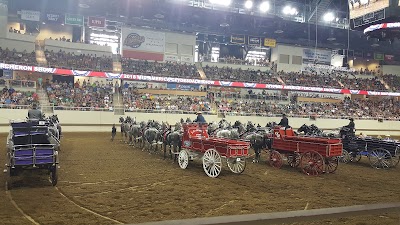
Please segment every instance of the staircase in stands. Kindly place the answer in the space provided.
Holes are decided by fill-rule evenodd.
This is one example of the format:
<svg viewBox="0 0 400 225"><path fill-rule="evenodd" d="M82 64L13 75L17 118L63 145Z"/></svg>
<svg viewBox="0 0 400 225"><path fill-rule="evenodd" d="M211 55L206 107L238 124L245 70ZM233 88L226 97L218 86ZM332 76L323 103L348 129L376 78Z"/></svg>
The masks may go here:
<svg viewBox="0 0 400 225"><path fill-rule="evenodd" d="M35 50L36 60L40 66L46 66L47 64L47 60L44 51L44 47L45 45L43 40L37 40L35 43Z"/></svg>
<svg viewBox="0 0 400 225"><path fill-rule="evenodd" d="M116 92L117 93L114 93L113 97L113 101L114 115L124 115L125 113L123 102L123 98L120 93Z"/></svg>
<svg viewBox="0 0 400 225"><path fill-rule="evenodd" d="M52 114L54 111L53 106L50 104L48 96L46 91L42 88L38 87L37 89L37 93L39 97L39 102L42 112L46 114L47 113L48 113Z"/></svg>
<svg viewBox="0 0 400 225"><path fill-rule="evenodd" d="M201 62L196 62L195 65L200 75L200 78L204 80L208 78L207 77L202 67Z"/></svg>

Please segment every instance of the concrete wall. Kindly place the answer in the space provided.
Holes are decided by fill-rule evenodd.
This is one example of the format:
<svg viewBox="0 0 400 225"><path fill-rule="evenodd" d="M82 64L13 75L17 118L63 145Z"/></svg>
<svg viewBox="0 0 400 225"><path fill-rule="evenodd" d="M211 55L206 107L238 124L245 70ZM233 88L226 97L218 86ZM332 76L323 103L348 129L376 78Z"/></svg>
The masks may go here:
<svg viewBox="0 0 400 225"><path fill-rule="evenodd" d="M302 57L303 55L303 49L302 47L298 47L286 45L279 44L274 48L272 49L271 56L271 62L276 62L277 64L277 70L280 71L282 70L286 72L298 72L302 70L302 61L300 65L296 64L293 64L293 56L297 56ZM288 63L281 63L280 60L281 55L288 55L289 59Z"/></svg>
<svg viewBox="0 0 400 225"><path fill-rule="evenodd" d="M59 39L63 37L67 38L65 39L71 39L72 41L73 31L73 27L71 26L63 26L59 24L46 24L40 26L40 32L37 38L39 40L49 39L51 37L53 40L57 38Z"/></svg>
<svg viewBox="0 0 400 225"><path fill-rule="evenodd" d="M251 70L269 71L271 69L268 67L264 67L248 65L244 65L230 64L222 63L206 62L202 62L202 66L204 67L208 65L209 67L215 66L219 68L226 67L230 67L234 69Z"/></svg>
<svg viewBox="0 0 400 225"><path fill-rule="evenodd" d="M25 50L28 52L31 52L35 50L35 43L36 37L31 35L27 35L7 32L7 38L0 38L0 47L4 49L7 48L10 50L17 49L15 50L21 52Z"/></svg>
<svg viewBox="0 0 400 225"><path fill-rule="evenodd" d="M112 51L110 46L101 46L89 44L79 43L68 42L45 39L45 50L57 52L61 50L63 51L72 53L77 54L91 54L99 56L112 56Z"/></svg>
<svg viewBox="0 0 400 225"><path fill-rule="evenodd" d="M383 65L382 68L383 74L388 74L399 75L400 77L400 66L390 65Z"/></svg>
<svg viewBox="0 0 400 225"><path fill-rule="evenodd" d="M64 126L63 131L110 131L112 123L118 124L118 119L120 116L116 115L112 112L93 112L71 111L62 111L56 110L55 112ZM371 135L384 135L389 134L395 136L400 136L400 121L385 121L381 123L371 120L356 120L357 134L361 132ZM335 119L317 119L315 122L307 118L289 118L290 125L297 129L303 124L314 124L321 128L326 130L330 129L334 129L348 124L349 120ZM126 113L125 116L136 117L136 121L151 120L166 121L171 124L174 124L182 118L190 118L193 120L196 116L193 114L176 114L154 113L133 113ZM26 117L28 110L0 109L0 132L8 132L9 128L8 124L10 119L22 119ZM237 120L244 122L251 121L257 124L264 125L268 122L272 121L279 122L281 118L273 117L268 118L262 117L227 116L227 120L233 123ZM208 122L221 120L215 115L204 115Z"/></svg>
<svg viewBox="0 0 400 225"><path fill-rule="evenodd" d="M187 34L175 33L165 32L165 55L164 60L168 60L169 57L170 61L178 61L186 63L194 63L194 57L196 41L196 36L193 34Z"/></svg>

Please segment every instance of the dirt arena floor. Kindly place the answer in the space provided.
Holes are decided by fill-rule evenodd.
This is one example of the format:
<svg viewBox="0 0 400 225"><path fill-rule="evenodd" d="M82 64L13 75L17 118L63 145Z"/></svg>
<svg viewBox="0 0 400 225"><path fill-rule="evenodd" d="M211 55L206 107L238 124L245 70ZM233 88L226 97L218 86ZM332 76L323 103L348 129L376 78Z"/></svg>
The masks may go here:
<svg viewBox="0 0 400 225"><path fill-rule="evenodd" d="M56 188L50 185L46 174L27 172L14 181L12 189L6 192L5 185L5 173L0 174L0 182L3 186L0 192L0 224L104 224L135 223L186 218L301 210L375 203L400 202L400 169L384 170L376 170L370 167L364 158L359 164L340 165L335 174L327 174L317 177L309 177L287 166L279 170L272 168L264 162L257 164L249 163L243 174L236 175L227 170L226 165L219 178L213 179L206 176L199 161L193 163L185 170L180 169L178 165L169 160L163 160L161 155L152 155L121 143L119 135L115 142L110 142L108 133L66 133L63 138L60 159L59 182ZM347 218L293 224L352 224L359 225L382 224L400 224L400 215L395 213L378 215ZM1 134L0 160L4 161L5 151L4 146L6 134Z"/></svg>

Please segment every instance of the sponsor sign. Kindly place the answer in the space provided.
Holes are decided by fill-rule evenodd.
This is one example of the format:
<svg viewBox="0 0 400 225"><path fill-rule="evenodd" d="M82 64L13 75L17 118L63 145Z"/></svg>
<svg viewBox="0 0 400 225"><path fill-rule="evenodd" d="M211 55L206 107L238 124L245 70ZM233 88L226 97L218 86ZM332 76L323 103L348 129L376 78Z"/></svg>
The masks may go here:
<svg viewBox="0 0 400 225"><path fill-rule="evenodd" d="M198 90L200 86L201 85L191 84L181 84L171 83L167 83L167 89L178 90L187 90L185 91L194 90Z"/></svg>
<svg viewBox="0 0 400 225"><path fill-rule="evenodd" d="M40 12L38 11L25 10L21 10L20 12L21 14L21 18L22 20L35 21L40 21Z"/></svg>
<svg viewBox="0 0 400 225"><path fill-rule="evenodd" d="M384 60L387 61L394 61L395 57L394 55L386 55L385 53Z"/></svg>
<svg viewBox="0 0 400 225"><path fill-rule="evenodd" d="M231 41L229 42L236 44L245 44L245 35L237 35L233 34L232 36L231 34Z"/></svg>
<svg viewBox="0 0 400 225"><path fill-rule="evenodd" d="M372 52L365 52L364 54L364 58L369 59L373 59L374 57L374 53Z"/></svg>
<svg viewBox="0 0 400 225"><path fill-rule="evenodd" d="M54 23L61 24L65 22L64 16L60 14L54 13L46 13L45 15L44 13L43 21L47 23Z"/></svg>
<svg viewBox="0 0 400 225"><path fill-rule="evenodd" d="M164 61L169 62L179 62L179 57L175 55L165 55L164 57Z"/></svg>
<svg viewBox="0 0 400 225"><path fill-rule="evenodd" d="M103 28L106 26L105 22L106 24L106 19L103 17L88 17L88 26L91 27L98 27Z"/></svg>
<svg viewBox="0 0 400 225"><path fill-rule="evenodd" d="M122 28L122 37L123 50L138 51L150 52L159 53L164 53L165 47L165 33L138 29Z"/></svg>
<svg viewBox="0 0 400 225"><path fill-rule="evenodd" d="M264 46L268 47L272 47L272 48L276 47L276 39L272 39L266 38L264 40Z"/></svg>
<svg viewBox="0 0 400 225"><path fill-rule="evenodd" d="M376 60L380 60L380 61L384 60L384 54L382 53L374 53L374 59Z"/></svg>
<svg viewBox="0 0 400 225"><path fill-rule="evenodd" d="M331 54L332 54L330 50L318 50L305 48L304 50L303 48L303 63L310 63L317 64L330 65L331 63Z"/></svg>
<svg viewBox="0 0 400 225"><path fill-rule="evenodd" d="M193 57L191 56L182 56L181 58L181 62L188 63L193 63Z"/></svg>
<svg viewBox="0 0 400 225"><path fill-rule="evenodd" d="M3 70L3 77L0 78L4 79L13 79L13 71L11 70Z"/></svg>
<svg viewBox="0 0 400 225"><path fill-rule="evenodd" d="M259 37L255 37L249 36L248 39L248 45L257 46L261 46L261 38Z"/></svg>
<svg viewBox="0 0 400 225"><path fill-rule="evenodd" d="M84 25L84 17L80 15L66 14L65 15L65 24L71 25L82 26Z"/></svg>

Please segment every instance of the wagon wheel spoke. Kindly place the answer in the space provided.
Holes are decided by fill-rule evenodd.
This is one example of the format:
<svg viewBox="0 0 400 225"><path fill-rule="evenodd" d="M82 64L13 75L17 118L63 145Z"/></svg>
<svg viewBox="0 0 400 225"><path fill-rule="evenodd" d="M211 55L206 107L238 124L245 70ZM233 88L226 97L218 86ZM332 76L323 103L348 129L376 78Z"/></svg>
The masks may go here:
<svg viewBox="0 0 400 225"><path fill-rule="evenodd" d="M214 149L209 149L204 153L202 161L203 161L203 167L204 171L209 177L213 177L213 178L217 177L220 173L222 169L221 157L218 152Z"/></svg>
<svg viewBox="0 0 400 225"><path fill-rule="evenodd" d="M393 166L393 160L391 155L390 152L385 149L381 148L378 148L369 153L368 157L369 159L370 164L373 168L380 169L387 169Z"/></svg>

